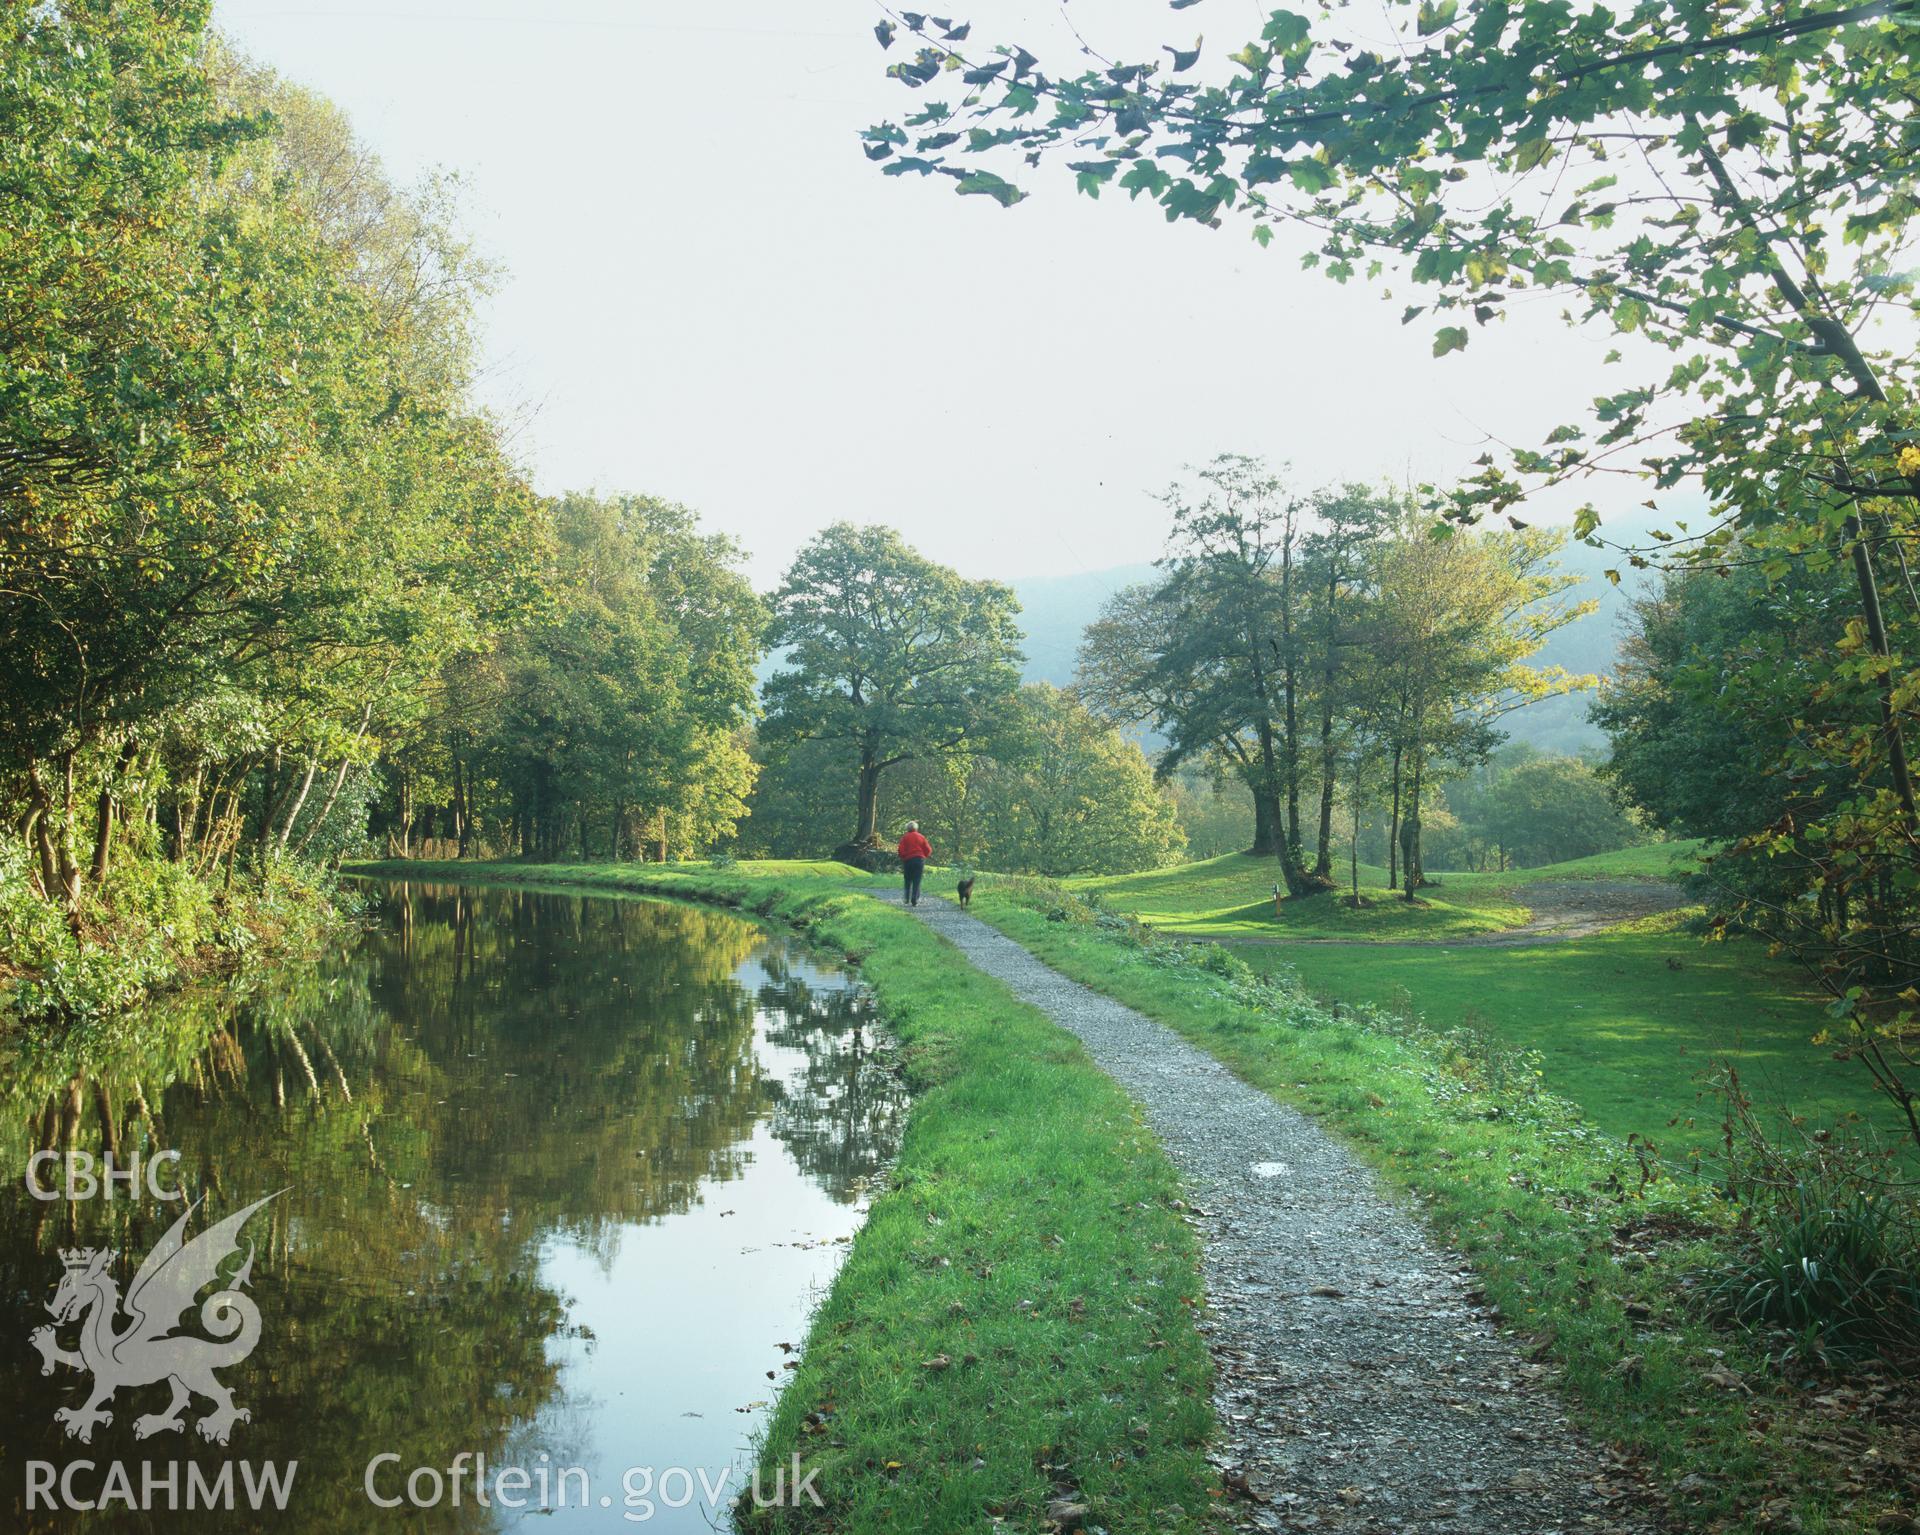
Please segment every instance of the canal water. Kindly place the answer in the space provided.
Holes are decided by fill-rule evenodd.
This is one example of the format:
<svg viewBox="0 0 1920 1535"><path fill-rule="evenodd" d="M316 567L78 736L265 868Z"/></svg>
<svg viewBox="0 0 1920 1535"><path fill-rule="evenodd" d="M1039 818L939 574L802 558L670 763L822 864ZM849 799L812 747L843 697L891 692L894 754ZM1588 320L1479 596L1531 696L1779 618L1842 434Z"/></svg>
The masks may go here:
<svg viewBox="0 0 1920 1535"><path fill-rule="evenodd" d="M201 990L145 1022L135 1049L103 1025L55 1050L0 1059L0 1149L11 1172L0 1213L0 1425L8 1531L706 1530L726 1525L726 1503L749 1485L755 1439L900 1132L905 1103L860 988L749 921L698 907L536 890L412 883L379 886L373 928L338 958L232 992ZM171 1427L168 1376L221 1358L211 1372L228 1405L195 1389ZM142 1180L87 1199L87 1166L109 1158ZM174 1343L135 1303L153 1311L188 1303ZM265 1199L225 1240L182 1246ZM99 1422L85 1419L97 1382L121 1379Z"/></svg>

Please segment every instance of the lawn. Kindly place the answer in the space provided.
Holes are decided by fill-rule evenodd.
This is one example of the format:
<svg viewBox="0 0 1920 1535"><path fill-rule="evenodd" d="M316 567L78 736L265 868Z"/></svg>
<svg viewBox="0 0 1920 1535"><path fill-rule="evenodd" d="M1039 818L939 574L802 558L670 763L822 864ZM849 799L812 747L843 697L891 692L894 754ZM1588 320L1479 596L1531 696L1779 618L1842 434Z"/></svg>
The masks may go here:
<svg viewBox="0 0 1920 1535"><path fill-rule="evenodd" d="M1689 862L1698 842L1649 845L1538 868L1490 873L1441 873L1431 876L1437 882L1410 904L1386 887L1387 870L1373 865L1360 865L1361 893L1367 904L1358 909L1343 904L1346 887L1336 894L1281 900L1277 912L1272 892L1279 872L1274 859L1238 854L1143 873L1069 880L1069 887L1173 936L1228 938L1442 939L1497 932L1524 924L1530 916L1525 887L1543 880L1662 878Z"/></svg>
<svg viewBox="0 0 1920 1535"><path fill-rule="evenodd" d="M1236 951L1257 968L1291 967L1322 998L1413 1008L1438 1028L1477 1026L1541 1054L1547 1083L1613 1135L1644 1135L1674 1158L1709 1148L1719 1135L1719 1105L1702 1094L1704 1079L1730 1062L1754 1099L1822 1122L1859 1112L1891 1130L1893 1114L1857 1064L1839 1062L1809 1041L1825 1021L1800 972L1744 939L1702 943L1671 917L1627 925L1575 941L1518 947L1250 946Z"/></svg>

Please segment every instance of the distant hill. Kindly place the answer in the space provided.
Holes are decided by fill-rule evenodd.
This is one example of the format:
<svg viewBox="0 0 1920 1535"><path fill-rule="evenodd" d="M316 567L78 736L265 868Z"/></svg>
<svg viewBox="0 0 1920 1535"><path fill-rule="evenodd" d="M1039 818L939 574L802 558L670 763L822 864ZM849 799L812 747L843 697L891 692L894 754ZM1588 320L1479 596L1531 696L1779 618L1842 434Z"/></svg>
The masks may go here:
<svg viewBox="0 0 1920 1535"><path fill-rule="evenodd" d="M1538 666L1558 665L1573 673L1606 675L1616 663L1630 602L1658 576L1631 568L1621 554L1570 541L1560 554L1559 564L1582 577L1580 586L1566 594L1571 600L1596 600L1597 610L1554 633L1532 661ZM1507 717L1502 723L1510 738L1547 752L1566 753L1607 750L1606 736L1587 717L1593 694L1582 693L1532 704ZM1648 542L1647 529L1662 523L1641 511L1609 521L1603 530L1609 538L1624 542ZM1622 579L1617 587L1605 578L1606 569L1616 569Z"/></svg>
<svg viewBox="0 0 1920 1535"><path fill-rule="evenodd" d="M1151 564L1131 564L1066 577L1038 578L1010 582L1023 608L1019 621L1026 638L1023 680L1066 685L1072 681L1080 636L1110 596L1127 586L1150 579L1157 573ZM1554 633L1536 659L1538 665L1559 665L1576 674L1603 674L1611 670L1619 648L1623 620L1632 597L1647 584L1648 573L1631 570L1616 553L1569 542L1560 562L1583 579L1569 597L1598 601L1597 610ZM1591 694L1546 700L1515 712L1503 722L1510 738L1548 752L1565 753L1605 749L1605 736L1586 718ZM1654 519L1641 512L1607 524L1608 536L1625 541L1643 540ZM1603 577L1607 568L1619 568L1623 580L1617 588Z"/></svg>
<svg viewBox="0 0 1920 1535"><path fill-rule="evenodd" d="M1154 566L1142 563L1062 577L1035 578L1010 582L1023 610L1019 620L1025 639L1024 682L1044 681L1061 687L1070 684L1074 678L1076 655L1084 629L1095 620L1108 599L1126 587L1149 580L1157 574Z"/></svg>

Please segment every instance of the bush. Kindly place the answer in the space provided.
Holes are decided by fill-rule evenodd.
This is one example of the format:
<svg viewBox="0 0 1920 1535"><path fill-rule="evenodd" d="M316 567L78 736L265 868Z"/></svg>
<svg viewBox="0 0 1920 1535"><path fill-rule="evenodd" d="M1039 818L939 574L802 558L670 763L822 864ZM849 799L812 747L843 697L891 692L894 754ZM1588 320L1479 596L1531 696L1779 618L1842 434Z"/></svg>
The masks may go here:
<svg viewBox="0 0 1920 1535"><path fill-rule="evenodd" d="M0 1013L22 1020L76 1024L135 1008L152 992L204 970L221 968L252 952L290 949L310 940L329 926L337 911L331 881L315 867L281 860L223 891L182 864L155 857L125 859L89 897L77 937L60 907L36 894L22 849L0 846Z"/></svg>

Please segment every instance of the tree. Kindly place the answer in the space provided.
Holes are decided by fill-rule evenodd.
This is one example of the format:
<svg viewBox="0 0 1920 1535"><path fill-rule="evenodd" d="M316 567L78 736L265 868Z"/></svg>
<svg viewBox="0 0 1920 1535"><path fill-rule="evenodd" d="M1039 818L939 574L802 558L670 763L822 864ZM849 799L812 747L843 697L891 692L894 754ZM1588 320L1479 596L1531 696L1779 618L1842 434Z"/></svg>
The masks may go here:
<svg viewBox="0 0 1920 1535"><path fill-rule="evenodd" d="M1384 733L1392 751L1390 790L1390 868L1397 857L1400 888L1410 902L1424 882L1422 813L1426 788L1486 757L1498 742L1497 720L1529 701L1592 685L1593 680L1527 664L1552 631L1593 610L1593 604L1560 600L1579 578L1555 568L1553 558L1565 535L1536 531L1461 534L1437 539L1409 513L1394 537L1378 546L1373 576L1378 597L1371 619L1376 684L1385 703Z"/></svg>
<svg viewBox="0 0 1920 1535"><path fill-rule="evenodd" d="M1097 718L1070 691L1035 683L1020 692L1020 721L986 786L988 842L995 865L1053 876L1123 873L1162 866L1175 860L1185 843L1171 802L1155 782L1153 770L1139 749Z"/></svg>
<svg viewBox="0 0 1920 1535"><path fill-rule="evenodd" d="M1177 720L1195 718L1206 675L1198 665L1183 670L1172 664L1181 613L1162 598L1163 583L1141 583L1116 593L1084 632L1078 654L1075 684L1080 697L1109 723L1121 728L1143 726L1165 731ZM1183 731L1186 744L1178 756L1163 755L1157 768L1164 778L1188 771L1231 773L1245 786L1252 808L1251 838L1244 850L1252 856L1275 857L1278 851L1274 801L1266 791L1255 739L1248 728L1216 719L1216 734L1201 747L1193 745L1194 730ZM1190 650L1179 652L1181 661L1197 663L1203 659Z"/></svg>
<svg viewBox="0 0 1920 1535"><path fill-rule="evenodd" d="M1655 828L1729 844L1762 827L1819 820L1846 791L1847 775L1834 767L1819 773L1781 771L1794 737L1805 732L1807 706L1821 691L1822 656L1835 633L1844 632L1851 594L1841 569L1816 574L1797 568L1784 580L1772 583L1757 566L1673 574L1631 607L1619 664L1595 704L1594 719L1609 735L1612 753L1605 773Z"/></svg>
<svg viewBox="0 0 1920 1535"><path fill-rule="evenodd" d="M1305 627L1312 689L1317 698L1320 787L1314 878L1331 883L1334 811L1341 753L1341 734L1352 715L1366 716L1370 708L1365 668L1355 662L1363 641L1369 600L1368 555L1402 512L1401 500L1355 483L1317 493L1312 502L1314 526L1304 544Z"/></svg>
<svg viewBox="0 0 1920 1535"><path fill-rule="evenodd" d="M1643 836L1615 802L1606 783L1586 762L1570 756L1540 756L1520 762L1494 778L1484 809L1483 832L1499 850L1504 863L1524 867L1576 859L1631 846Z"/></svg>
<svg viewBox="0 0 1920 1535"><path fill-rule="evenodd" d="M886 770L906 762L954 753L992 730L1018 686L1018 606L1008 588L986 581L969 581L915 553L893 530L840 523L825 529L798 554L775 597L767 643L786 654L765 688L768 715L762 732L769 740L838 738L851 744L857 793L854 841L865 844L875 835L879 787Z"/></svg>
<svg viewBox="0 0 1920 1535"><path fill-rule="evenodd" d="M1120 873L1161 866L1176 859L1185 842L1174 806L1141 750L1084 705L1072 692L1039 682L1023 687L1003 723L975 750L904 765L889 783L888 799L921 823L943 857L967 866L1058 877Z"/></svg>
<svg viewBox="0 0 1920 1535"><path fill-rule="evenodd" d="M490 808L522 851L552 856L569 846L622 858L648 846L659 860L727 837L744 814L755 768L741 733L751 718L764 609L738 570L739 550L728 538L700 533L694 513L677 505L642 497L605 497L565 496L554 509L556 545L547 582L552 608L502 639L495 662L501 682L489 690L495 713L458 724L443 716L395 766L407 773L452 759L486 766L503 802ZM414 821L414 800L403 783L396 829L404 847ZM454 784L443 777L432 781L436 801L447 802Z"/></svg>
<svg viewBox="0 0 1920 1535"><path fill-rule="evenodd" d="M175 857L231 873L243 840L260 863L309 839L390 714L403 717L443 659L524 599L530 556L540 547L539 507L506 465L493 429L463 409L465 281L450 263L426 257L438 226L424 214L398 235L327 224L322 211L333 161L301 152L296 131L271 113L286 94L236 65L206 38L206 7L80 3L21 12L0 97L10 129L0 153L11 218L0 262L0 322L10 338L0 389L0 641L15 664L0 674L0 767L18 800L40 890L80 929L90 890L107 877L123 829L170 800ZM398 290L380 274L401 269L446 280Z"/></svg>
<svg viewBox="0 0 1920 1535"><path fill-rule="evenodd" d="M1199 768L1191 768L1167 775L1163 786L1172 801L1189 858L1204 860L1247 850L1255 819L1253 799L1241 781L1225 772L1210 774Z"/></svg>
<svg viewBox="0 0 1920 1535"><path fill-rule="evenodd" d="M1301 603L1305 588L1298 575L1307 506L1258 460L1242 455L1222 455L1196 473L1197 495L1175 489L1166 496L1173 520L1164 566L1169 574L1155 597L1168 608L1167 645L1154 662L1166 677L1177 680L1182 710L1165 721L1173 734L1163 762L1171 767L1243 737L1256 793L1266 800L1277 833L1275 849L1287 891L1298 897L1331 887L1305 868L1301 849L1300 803L1305 761L1301 722L1306 682Z"/></svg>

